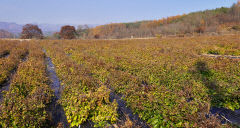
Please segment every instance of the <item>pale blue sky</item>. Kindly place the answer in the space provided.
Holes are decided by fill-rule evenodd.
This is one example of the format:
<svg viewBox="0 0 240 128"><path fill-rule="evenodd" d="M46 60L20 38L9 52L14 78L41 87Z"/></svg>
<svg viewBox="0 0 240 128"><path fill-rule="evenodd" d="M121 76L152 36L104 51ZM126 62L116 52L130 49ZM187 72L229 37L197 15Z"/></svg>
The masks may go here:
<svg viewBox="0 0 240 128"><path fill-rule="evenodd" d="M0 0L0 21L13 22L22 24L27 23L37 23L60 24L104 24L114 22L130 22L134 21L147 20L158 19L163 17L172 16L179 14L187 13L200 10L211 9L224 6L225 7L229 7L238 0Z"/></svg>

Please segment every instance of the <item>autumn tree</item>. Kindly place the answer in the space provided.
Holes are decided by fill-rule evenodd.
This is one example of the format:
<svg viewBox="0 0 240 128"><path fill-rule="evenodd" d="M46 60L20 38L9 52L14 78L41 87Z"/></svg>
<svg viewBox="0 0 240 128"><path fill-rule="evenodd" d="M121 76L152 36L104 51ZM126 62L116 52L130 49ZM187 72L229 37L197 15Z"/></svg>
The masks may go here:
<svg viewBox="0 0 240 128"><path fill-rule="evenodd" d="M205 25L205 21L202 19L201 19L199 24L198 25L195 30L197 33L204 33L205 29L206 29Z"/></svg>
<svg viewBox="0 0 240 128"><path fill-rule="evenodd" d="M87 25L79 25L76 31L78 36L78 38L84 38L82 39L86 38L87 34L88 35L90 27Z"/></svg>
<svg viewBox="0 0 240 128"><path fill-rule="evenodd" d="M66 39L75 39L76 38L76 34L77 34L74 26L73 26L65 25L67 26L63 26L61 29L60 34L61 38Z"/></svg>
<svg viewBox="0 0 240 128"><path fill-rule="evenodd" d="M238 3L233 5L230 10L230 12L233 18L233 21L237 22L238 21L239 23L240 17L240 1L238 1Z"/></svg>
<svg viewBox="0 0 240 128"><path fill-rule="evenodd" d="M30 24L26 24L25 26L24 24L21 34L21 38L24 39L33 39L31 38L42 39L43 38L43 34L41 29L36 25Z"/></svg>

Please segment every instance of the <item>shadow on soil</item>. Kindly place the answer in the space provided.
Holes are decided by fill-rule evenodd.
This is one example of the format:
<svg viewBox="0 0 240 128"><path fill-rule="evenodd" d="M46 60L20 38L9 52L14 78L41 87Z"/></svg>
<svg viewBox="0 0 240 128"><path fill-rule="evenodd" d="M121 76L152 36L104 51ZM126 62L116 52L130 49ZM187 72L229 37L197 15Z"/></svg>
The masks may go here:
<svg viewBox="0 0 240 128"><path fill-rule="evenodd" d="M60 83L60 81L55 71L55 67L53 63L52 62L51 58L47 57L46 57L47 71L48 77L50 78L51 82L51 87L53 91L54 89L55 95L55 96L47 111L50 112L50 125L55 127L68 128L69 126L68 122L67 124L67 119L63 108L57 101L59 100L61 95L62 87Z"/></svg>
<svg viewBox="0 0 240 128"><path fill-rule="evenodd" d="M213 78L213 74L208 67L205 61L198 61L195 65L195 69L192 73L195 78L196 79L202 81L202 82L208 89L208 95L210 96L211 100L211 105L210 114L215 115L219 115L219 117L221 120L223 124L227 122L240 126L240 110L237 110L233 111L229 109L224 108L214 107L215 106L220 106L220 103L222 103L227 99L234 99L238 97L232 95L228 95L226 89L223 89L225 88L219 86L216 80L216 79Z"/></svg>
<svg viewBox="0 0 240 128"><path fill-rule="evenodd" d="M8 51L4 52L4 53L0 55L0 58L5 58L9 56L11 54L9 53L11 52Z"/></svg>
<svg viewBox="0 0 240 128"><path fill-rule="evenodd" d="M142 120L141 120L137 114L133 114L132 110L126 106L126 102L125 101L121 99L121 96L116 94L113 92L111 92L110 95L110 100L112 103L115 99L116 100L118 104L118 108L119 120L118 125L120 125L120 126L126 122L128 118L129 119L132 121L133 125L133 127L144 128L151 128Z"/></svg>

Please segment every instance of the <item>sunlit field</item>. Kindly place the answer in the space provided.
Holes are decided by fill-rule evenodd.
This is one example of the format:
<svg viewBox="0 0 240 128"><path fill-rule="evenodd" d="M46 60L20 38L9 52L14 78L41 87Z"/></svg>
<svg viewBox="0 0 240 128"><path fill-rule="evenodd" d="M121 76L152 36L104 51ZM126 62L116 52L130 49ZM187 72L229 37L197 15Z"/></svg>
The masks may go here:
<svg viewBox="0 0 240 128"><path fill-rule="evenodd" d="M7 40L0 40L0 83L1 87L0 112L0 127L102 127L152 127L156 128L163 127L235 127L239 124L239 113L235 112L240 109L240 35L230 35L228 36L169 37L156 39L103 40L31 40L27 41ZM224 114L214 112L224 108Z"/></svg>

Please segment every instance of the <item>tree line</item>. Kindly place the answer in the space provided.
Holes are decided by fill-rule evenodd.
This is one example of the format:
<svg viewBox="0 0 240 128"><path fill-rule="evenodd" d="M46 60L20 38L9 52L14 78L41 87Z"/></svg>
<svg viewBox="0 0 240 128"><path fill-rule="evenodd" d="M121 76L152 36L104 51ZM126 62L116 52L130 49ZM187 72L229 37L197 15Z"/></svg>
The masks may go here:
<svg viewBox="0 0 240 128"><path fill-rule="evenodd" d="M24 24L21 34L21 38L24 39L34 39L32 38L39 39L43 39L44 37L41 29L36 25L30 24L26 24L25 26ZM62 27L61 26L61 31L59 32L54 33L53 37L54 36L55 36L57 40L58 39L74 39L76 38L76 34L77 34L74 26L67 25Z"/></svg>
<svg viewBox="0 0 240 128"><path fill-rule="evenodd" d="M77 38L86 39L97 39L102 38L100 39L114 38L147 37L152 37L166 35L172 35L202 33L217 33L221 31L221 27L224 27L224 25L229 25L233 27L231 29L235 30L240 31L240 1L239 3L234 4L229 8L224 8L226 7L219 8L212 10L201 11L188 14L179 15L151 21L143 21L131 23L115 23L104 25L102 25L92 28L86 25L80 25L77 29L73 26L67 25L61 28L60 32L56 32L48 38L55 39L73 39ZM43 34L41 30L37 25L28 24L23 27L23 29L21 34L21 38L26 39L32 38L43 39Z"/></svg>
<svg viewBox="0 0 240 128"><path fill-rule="evenodd" d="M234 4L229 8L224 8L226 7L219 8L212 10L208 10L196 12L193 13L175 16L161 19L152 21L144 21L132 23L121 23L98 26L89 30L87 34L89 39L90 38L128 38L132 36L135 37L154 37L157 35L171 35L203 33L219 33L222 31L221 27L225 25L232 26L232 30L240 30L240 1L239 3Z"/></svg>

